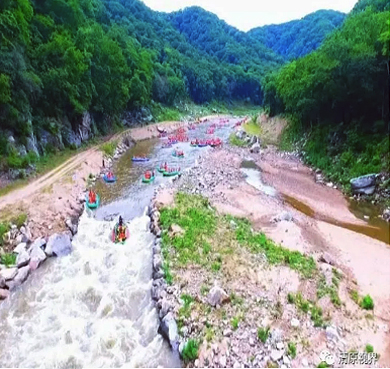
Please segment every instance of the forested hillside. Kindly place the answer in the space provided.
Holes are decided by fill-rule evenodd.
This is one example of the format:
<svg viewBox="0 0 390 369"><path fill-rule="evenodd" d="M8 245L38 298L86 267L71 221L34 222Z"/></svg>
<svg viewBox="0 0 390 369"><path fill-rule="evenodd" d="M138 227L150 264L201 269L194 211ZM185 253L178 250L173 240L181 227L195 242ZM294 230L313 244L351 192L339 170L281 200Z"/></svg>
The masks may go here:
<svg viewBox="0 0 390 369"><path fill-rule="evenodd" d="M133 111L150 105L153 101L168 105L188 99L201 103L217 100L228 101L245 99L256 104L262 103L261 78L269 71L282 63L282 59L270 50L258 43L258 51L250 49L247 42L242 48L237 41L234 45L248 55L240 61L221 55L213 55L207 50L191 44L167 19L165 15L153 11L137 0L2 0L0 4L0 38L1 42L0 59L0 153L3 167L17 167L35 160L37 155L66 146L79 146L81 142L97 132L106 133L125 111ZM211 22L222 23L215 15ZM15 143L9 136L18 139Z"/></svg>
<svg viewBox="0 0 390 369"><path fill-rule="evenodd" d="M389 107L389 69L390 11L384 11L389 2L363 0L357 4L340 29L333 33L318 50L283 67L280 71L268 77L265 89L265 103L272 115L283 112L292 116L294 122L285 138L299 140L304 133L308 133L307 140L302 142L309 162L327 172L332 180L340 181L346 184L351 177L371 173L377 173L383 170L388 171L389 159L389 139L388 135Z"/></svg>
<svg viewBox="0 0 390 369"><path fill-rule="evenodd" d="M332 10L319 10L304 17L304 18L277 25L269 25L252 29L247 34L285 58L289 60L304 56L309 53L317 49L328 35L341 25L346 16L344 13Z"/></svg>
<svg viewBox="0 0 390 369"><path fill-rule="evenodd" d="M166 15L174 27L183 35L190 44L210 56L214 57L221 62L243 66L244 70L254 72L263 75L271 69L277 67L283 60L274 53L268 48L245 32L240 31L221 20L214 14L207 11L199 7L190 7L183 10Z"/></svg>

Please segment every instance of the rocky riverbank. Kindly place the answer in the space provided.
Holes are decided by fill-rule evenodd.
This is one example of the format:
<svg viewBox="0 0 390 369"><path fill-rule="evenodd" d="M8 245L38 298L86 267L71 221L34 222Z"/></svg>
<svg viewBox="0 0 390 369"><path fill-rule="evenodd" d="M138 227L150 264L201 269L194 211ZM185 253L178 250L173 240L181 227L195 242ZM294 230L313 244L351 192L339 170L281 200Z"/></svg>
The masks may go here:
<svg viewBox="0 0 390 369"><path fill-rule="evenodd" d="M296 173L292 183L306 183L305 195L317 194L325 196L320 200L332 204L327 207L317 201L316 212L330 207L342 219L361 224L348 210L342 196L333 188L316 184L309 168L304 168L295 155L279 155L272 147L260 153L252 152L246 148L226 147L200 157L194 167L173 181L169 188L160 189L151 205L151 228L157 237L154 260L154 278L152 295L159 309L162 329L174 348L178 347L187 367L314 367L321 362L321 352L328 349L334 357L336 366L344 366L338 362L342 352L355 351L362 352L373 346L375 352L380 354L380 365L388 365L390 359L388 352L389 343L390 293L388 285L379 282L389 278L387 267L390 255L386 245L370 238L311 218L292 208L279 197L272 197L246 183L246 174L240 169L241 161L250 159L258 165L268 185L275 185L278 190L286 190L285 186L275 180L281 171L286 175ZM250 224L241 221L242 216L250 220ZM355 253L355 248L360 249L360 256ZM359 267L363 259L365 268ZM289 193L295 194L292 186Z"/></svg>

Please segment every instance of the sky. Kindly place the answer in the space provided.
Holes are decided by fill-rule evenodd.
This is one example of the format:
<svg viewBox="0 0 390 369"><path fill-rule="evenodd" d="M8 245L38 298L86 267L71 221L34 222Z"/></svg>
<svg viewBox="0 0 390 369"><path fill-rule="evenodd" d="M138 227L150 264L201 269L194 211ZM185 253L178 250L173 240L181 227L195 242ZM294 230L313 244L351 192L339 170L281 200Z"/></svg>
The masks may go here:
<svg viewBox="0 0 390 369"><path fill-rule="evenodd" d="M347 13L351 11L357 0L142 0L147 6L154 10L166 12L176 11L183 8L196 5L216 14L220 18L224 20L229 24L243 31L247 31L253 28L270 24L277 24L304 17L306 15L320 9L332 9Z"/></svg>

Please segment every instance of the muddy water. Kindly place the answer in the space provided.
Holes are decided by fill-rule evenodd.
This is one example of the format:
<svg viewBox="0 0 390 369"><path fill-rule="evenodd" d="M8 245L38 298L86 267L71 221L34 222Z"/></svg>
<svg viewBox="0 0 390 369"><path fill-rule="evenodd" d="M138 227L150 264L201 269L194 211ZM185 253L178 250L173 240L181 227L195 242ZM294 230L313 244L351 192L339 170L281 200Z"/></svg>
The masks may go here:
<svg viewBox="0 0 390 369"><path fill-rule="evenodd" d="M161 149L162 140L151 140L138 143L133 149L123 156L114 168L114 173L119 178L116 184L98 183L97 190L102 196L101 208L94 212L86 211L80 219L79 230L73 241L74 251L66 257L50 259L39 269L8 299L0 305L0 367L54 368L131 367L179 367L182 363L157 332L159 321L150 293L152 281L152 252L153 236L149 231L149 218L144 215L145 207L149 204L155 188L170 179L157 175L155 183L141 184L142 173L159 165L160 161L168 161L170 166L179 166L183 169L192 165L200 153L211 148L191 148L187 142L175 146L185 151L185 159L171 157L172 149ZM109 221L103 219L119 213L123 215L128 224L131 237L122 245L114 245L110 240L111 231L117 218ZM131 163L131 156L141 154L149 155L151 159L149 163ZM190 137L204 137L208 125L201 125L197 131L190 131ZM229 134L229 128L216 129L215 136L226 139Z"/></svg>
<svg viewBox="0 0 390 369"><path fill-rule="evenodd" d="M367 222L367 225L358 225L345 222L340 222L335 219L318 214L309 206L293 197L289 196L285 194L281 194L281 198L292 207L310 217L344 228L363 234L386 243L390 245L390 225L384 220L379 217L380 211L380 207L367 203L353 201L349 201L349 209L356 217ZM241 165L241 170L246 176L247 183L269 196L276 196L277 192L273 187L265 185L262 181L260 168L251 160L244 160Z"/></svg>

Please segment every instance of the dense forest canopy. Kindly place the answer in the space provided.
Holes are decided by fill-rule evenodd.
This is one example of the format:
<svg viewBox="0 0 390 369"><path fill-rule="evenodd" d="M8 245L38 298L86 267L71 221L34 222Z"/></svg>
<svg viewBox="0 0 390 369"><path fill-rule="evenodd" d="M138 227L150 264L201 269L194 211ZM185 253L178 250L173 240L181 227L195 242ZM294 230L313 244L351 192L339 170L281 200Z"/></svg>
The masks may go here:
<svg viewBox="0 0 390 369"><path fill-rule="evenodd" d="M388 127L389 115L389 68L390 12L384 2L379 0L370 1L362 0L349 15L341 28L332 33L318 50L286 65L278 72L268 76L265 88L265 103L272 115L285 112L296 118L301 127L301 132L312 128L312 138L308 143L307 149L312 152L312 160L317 166L334 171L339 168L336 180L356 175L379 171L387 167L389 155ZM335 161L329 159L333 157Z"/></svg>
<svg viewBox="0 0 390 369"><path fill-rule="evenodd" d="M176 101L189 98L198 103L220 100L248 99L258 105L262 100L261 77L268 71L282 63L281 58L258 43L259 51L254 51L246 47L244 52L250 52L243 63L238 63L227 58L212 55L202 48L195 47L161 14L153 11L137 0L2 0L0 6L0 129L8 129L20 136L28 136L42 128L53 131L59 128L48 122L47 118L64 119L72 124L86 111L93 113L97 120L148 105L152 99L163 104L172 104ZM234 47L242 48L238 42L232 46L232 56ZM221 22L215 17L212 22Z"/></svg>
<svg viewBox="0 0 390 369"><path fill-rule="evenodd" d="M306 16L299 20L294 20L286 23L275 25L269 25L252 29L247 33L252 37L282 56L286 59L291 60L305 55L317 49L322 43L328 34L332 32L340 26L346 17L344 13L332 10L320 10Z"/></svg>

